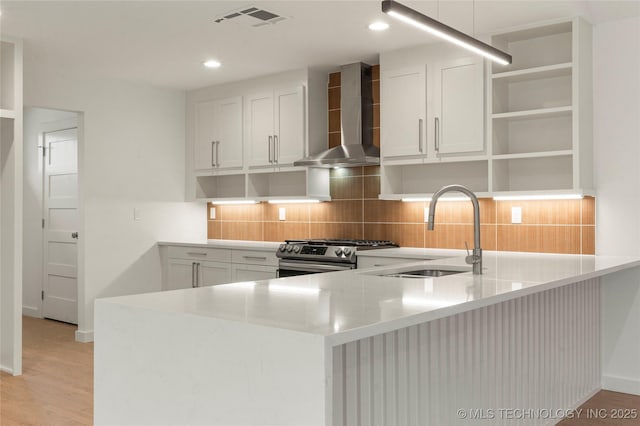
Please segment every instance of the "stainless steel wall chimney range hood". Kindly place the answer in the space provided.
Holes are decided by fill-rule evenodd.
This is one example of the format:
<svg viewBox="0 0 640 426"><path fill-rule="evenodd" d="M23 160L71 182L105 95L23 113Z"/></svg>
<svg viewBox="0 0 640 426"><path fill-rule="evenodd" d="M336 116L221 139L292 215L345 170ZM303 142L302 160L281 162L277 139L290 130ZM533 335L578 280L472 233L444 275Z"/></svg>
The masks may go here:
<svg viewBox="0 0 640 426"><path fill-rule="evenodd" d="M355 63L341 66L341 145L310 156L294 162L294 166L331 167L351 167L367 165L379 165L380 149L373 145L373 106L371 76L371 66L363 63Z"/></svg>

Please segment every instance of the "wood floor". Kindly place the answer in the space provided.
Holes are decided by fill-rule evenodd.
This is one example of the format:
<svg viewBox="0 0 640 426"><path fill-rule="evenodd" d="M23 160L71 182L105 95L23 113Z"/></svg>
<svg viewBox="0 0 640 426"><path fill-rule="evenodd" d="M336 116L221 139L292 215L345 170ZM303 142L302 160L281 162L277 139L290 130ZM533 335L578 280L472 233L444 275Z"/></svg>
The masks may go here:
<svg viewBox="0 0 640 426"><path fill-rule="evenodd" d="M53 321L23 317L23 376L14 377L0 373L0 426L84 426L93 424L93 344L74 342L75 326ZM562 426L640 426L640 396L631 395L607 391L601 391L582 406L583 411L579 418L566 419L558 424ZM634 418L625 420L612 418L613 413L621 414L625 408L630 413L635 409L638 413Z"/></svg>
<svg viewBox="0 0 640 426"><path fill-rule="evenodd" d="M93 425L93 343L79 343L74 341L75 326L54 321L23 317L23 375L14 377L1 372L0 379L0 426L79 426Z"/></svg>
<svg viewBox="0 0 640 426"><path fill-rule="evenodd" d="M635 426L640 425L640 396L602 390L579 408L575 413L575 417L571 419L568 418L559 423L558 426L619 426Z"/></svg>

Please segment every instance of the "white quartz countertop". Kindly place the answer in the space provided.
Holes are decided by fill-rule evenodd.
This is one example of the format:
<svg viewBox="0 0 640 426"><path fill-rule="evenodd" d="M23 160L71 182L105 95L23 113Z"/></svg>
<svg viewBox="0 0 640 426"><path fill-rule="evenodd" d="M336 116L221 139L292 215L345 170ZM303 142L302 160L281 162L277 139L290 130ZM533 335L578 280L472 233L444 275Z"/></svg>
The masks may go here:
<svg viewBox="0 0 640 426"><path fill-rule="evenodd" d="M324 336L330 345L336 345L467 311L625 269L640 266L640 258L495 252L487 252L484 256L484 274L475 276L468 272L436 278L400 278L381 275L434 266L471 270L462 257L413 262L375 268L299 276L268 280L101 299L98 303L113 303L141 309L196 316L206 319L228 320L254 325L271 327Z"/></svg>
<svg viewBox="0 0 640 426"><path fill-rule="evenodd" d="M238 240L228 240L208 239L210 240L196 241L171 241L173 242L164 241L158 242L158 245L163 246L178 246L210 248L239 249L275 252L281 243L282 242L260 241Z"/></svg>

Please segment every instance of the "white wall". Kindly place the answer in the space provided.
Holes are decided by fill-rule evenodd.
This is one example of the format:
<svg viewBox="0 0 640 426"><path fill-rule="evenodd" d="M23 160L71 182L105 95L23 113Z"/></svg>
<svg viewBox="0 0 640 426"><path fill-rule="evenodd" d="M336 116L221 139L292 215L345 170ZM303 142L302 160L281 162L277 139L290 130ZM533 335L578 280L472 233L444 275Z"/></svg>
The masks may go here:
<svg viewBox="0 0 640 426"><path fill-rule="evenodd" d="M24 158L23 203L24 208L23 229L23 283L22 314L30 316L41 317L41 309L42 305L41 296L43 272L43 253L41 220L43 216L42 207L42 152L38 147L39 143L38 134L43 123L77 117L77 114L68 112L35 108L25 108L24 115Z"/></svg>
<svg viewBox="0 0 640 426"><path fill-rule="evenodd" d="M600 255L640 255L640 17L599 24L594 29L594 112L595 172L597 199L596 253ZM626 392L640 394L640 296L640 269L604 277L602 289L603 340L602 367L604 388Z"/></svg>
<svg viewBox="0 0 640 426"><path fill-rule="evenodd" d="M24 83L25 105L81 112L79 128L79 195L80 211L79 268L78 272L79 286L78 340L92 339L93 325L93 303L95 298L160 290L161 272L159 252L155 244L159 240L206 240L206 207L204 203L185 203L185 92L161 89L144 85L90 77L65 74L47 66L46 57L31 56L26 44ZM133 208L141 209L141 221L134 221Z"/></svg>
<svg viewBox="0 0 640 426"><path fill-rule="evenodd" d="M2 63L2 108L12 110L13 118L0 118L0 370L16 375L22 374L22 318L21 314L22 296L22 228L23 206L22 199L23 177L22 169L23 159L22 64L22 42L2 37L1 49Z"/></svg>

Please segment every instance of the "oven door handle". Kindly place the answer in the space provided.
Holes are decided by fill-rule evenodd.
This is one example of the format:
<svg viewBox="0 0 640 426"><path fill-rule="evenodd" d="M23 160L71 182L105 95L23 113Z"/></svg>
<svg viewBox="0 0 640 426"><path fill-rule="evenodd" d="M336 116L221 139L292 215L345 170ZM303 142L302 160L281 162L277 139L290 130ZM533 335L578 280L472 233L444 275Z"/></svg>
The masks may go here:
<svg viewBox="0 0 640 426"><path fill-rule="evenodd" d="M308 272L322 272L341 271L353 269L350 265L331 265L312 263L308 262L300 263L296 263L283 261L279 261L279 269L283 269L295 271Z"/></svg>

